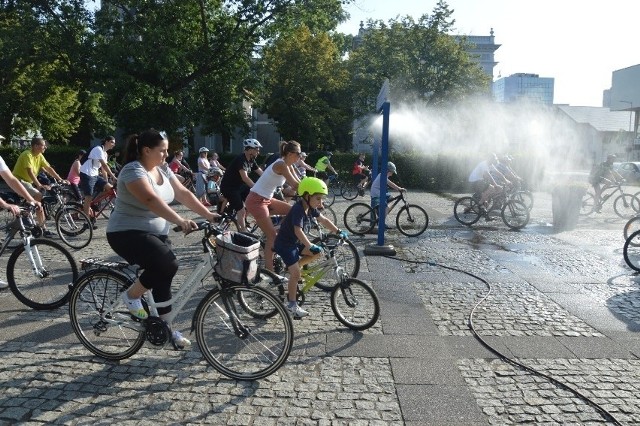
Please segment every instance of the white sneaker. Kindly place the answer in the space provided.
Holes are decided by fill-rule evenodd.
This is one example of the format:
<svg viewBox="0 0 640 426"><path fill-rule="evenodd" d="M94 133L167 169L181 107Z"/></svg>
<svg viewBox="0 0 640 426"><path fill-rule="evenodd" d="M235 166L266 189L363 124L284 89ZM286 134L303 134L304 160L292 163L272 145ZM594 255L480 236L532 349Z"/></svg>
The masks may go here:
<svg viewBox="0 0 640 426"><path fill-rule="evenodd" d="M9 287L8 283L3 280L0 280L0 290L3 290Z"/></svg>
<svg viewBox="0 0 640 426"><path fill-rule="evenodd" d="M308 315L309 313L301 308L298 304L294 302L295 303L288 303L286 307L286 309L290 312L294 319L299 319L304 317Z"/></svg>
<svg viewBox="0 0 640 426"><path fill-rule="evenodd" d="M136 299L131 299L129 298L126 290L121 293L121 297L123 302L128 309L131 315L135 318L141 320L147 319L148 315L146 311L143 306L140 298Z"/></svg>
<svg viewBox="0 0 640 426"><path fill-rule="evenodd" d="M172 334L172 342L175 349L181 350L185 348L186 346L190 346L191 345L191 341L186 338L178 331L173 331Z"/></svg>

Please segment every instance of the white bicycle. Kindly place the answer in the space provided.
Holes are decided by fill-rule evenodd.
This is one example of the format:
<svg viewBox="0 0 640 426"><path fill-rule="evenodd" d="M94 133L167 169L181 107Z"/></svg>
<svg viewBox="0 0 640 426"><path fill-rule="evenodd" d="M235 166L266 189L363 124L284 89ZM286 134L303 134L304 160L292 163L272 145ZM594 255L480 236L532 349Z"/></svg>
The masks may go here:
<svg viewBox="0 0 640 426"><path fill-rule="evenodd" d="M215 226L207 222L199 223L198 229L203 232L202 245L204 249L203 259L191 272L170 300L162 303L155 302L150 290L143 297L143 305L148 309L149 317L145 320L139 320L132 316L121 301L121 293L133 283L140 272L139 268L123 262L108 262L97 259L87 259L82 261L84 267L89 269L75 283L69 302L70 319L75 333L85 347L94 354L109 360L122 360L135 354L142 346L146 340L156 346L162 346L171 340L170 325L197 289L209 278L213 278L214 288L202 299L194 313L192 328L196 335L196 340L205 359L221 374L237 380L256 380L272 374L284 364L292 348L293 340L293 323L282 303L270 293L258 287L249 286L245 275L245 284L229 281L221 277L214 268L217 262L215 236L221 233ZM158 317L158 308L171 305L172 309L166 322Z"/></svg>

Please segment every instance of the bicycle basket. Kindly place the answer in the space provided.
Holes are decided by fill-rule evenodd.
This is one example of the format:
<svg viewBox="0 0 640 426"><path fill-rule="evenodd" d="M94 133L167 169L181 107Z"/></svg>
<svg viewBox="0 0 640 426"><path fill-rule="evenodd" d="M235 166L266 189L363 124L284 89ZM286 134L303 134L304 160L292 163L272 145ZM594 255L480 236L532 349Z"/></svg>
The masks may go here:
<svg viewBox="0 0 640 426"><path fill-rule="evenodd" d="M255 277L257 273L257 260L259 256L259 250L260 244L258 240L250 236L229 230L215 237L215 249L217 260L215 267L215 271L222 279L233 282L245 284L251 282Z"/></svg>

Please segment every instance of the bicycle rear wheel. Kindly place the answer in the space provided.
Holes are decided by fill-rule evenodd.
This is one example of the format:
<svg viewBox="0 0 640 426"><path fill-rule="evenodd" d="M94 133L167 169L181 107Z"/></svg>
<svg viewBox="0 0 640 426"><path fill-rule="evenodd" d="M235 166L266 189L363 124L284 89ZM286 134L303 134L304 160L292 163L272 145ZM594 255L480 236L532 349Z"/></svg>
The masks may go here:
<svg viewBox="0 0 640 426"><path fill-rule="evenodd" d="M530 218L529 211L524 203L514 200L508 200L503 207L501 213L503 221L510 229L518 230L526 226Z"/></svg>
<svg viewBox="0 0 640 426"><path fill-rule="evenodd" d="M355 199L358 195L358 188L356 184L352 183L351 184L345 183L342 188L342 190L341 194L343 198L349 201L351 201Z"/></svg>
<svg viewBox="0 0 640 426"><path fill-rule="evenodd" d="M421 206L408 204L408 205L402 207L398 212L396 218L396 224L399 231L404 235L410 237L415 237L421 235L428 227L429 220L427 212Z"/></svg>
<svg viewBox="0 0 640 426"><path fill-rule="evenodd" d="M380 309L378 297L373 289L367 284L362 281L355 278L346 278L335 286L331 294L331 306L335 316L342 324L351 329L356 330L364 330L369 328L375 324L379 317Z"/></svg>
<svg viewBox="0 0 640 426"><path fill-rule="evenodd" d="M57 243L46 239L31 239L29 249L25 249L24 245L17 246L10 256L7 265L7 275L9 287L19 301L31 308L37 310L48 310L55 309L65 304L69 299L71 288L78 276L78 271L76 263L73 257L64 247Z"/></svg>
<svg viewBox="0 0 640 426"><path fill-rule="evenodd" d="M584 216L590 215L594 211L595 203L595 196L588 192L583 196L581 203L580 211L579 215Z"/></svg>
<svg viewBox="0 0 640 426"><path fill-rule="evenodd" d="M207 361L221 374L237 380L255 380L266 377L278 370L286 361L292 348L293 340L293 324L281 301L268 292L259 288L233 285L209 293L202 301L196 311L194 319L196 338L202 353ZM256 317L246 310L238 301L243 300L255 300L258 296L268 307L264 309L276 311L274 315L264 318Z"/></svg>
<svg viewBox="0 0 640 426"><path fill-rule="evenodd" d="M64 243L75 249L80 249L86 247L91 242L93 234L93 225L90 218L86 215L82 209L74 206L64 205L56 212L55 219L56 231Z"/></svg>
<svg viewBox="0 0 640 426"><path fill-rule="evenodd" d="M471 226L479 220L481 216L480 206L476 200L472 197L468 196L467 197L463 197L456 201L454 205L454 216L456 220L462 224L467 226Z"/></svg>
<svg viewBox="0 0 640 426"><path fill-rule="evenodd" d="M350 240L341 240L339 236L334 234L327 234L324 239L316 238L311 242L315 244L323 243L327 249L329 254L335 257L338 265L343 268L344 273L351 277L357 277L360 267L360 256L356 247ZM339 281L341 277L337 277L334 273L326 273L322 279L314 285L323 290L328 291L332 290ZM313 267L314 264L323 262L327 259L321 258L305 267Z"/></svg>
<svg viewBox="0 0 640 426"><path fill-rule="evenodd" d="M371 232L376 224L376 216L373 209L368 205L364 203L355 203L348 207L345 211L343 218L345 226L351 233L361 235Z"/></svg>
<svg viewBox="0 0 640 426"><path fill-rule="evenodd" d="M142 346L146 338L145 327L144 323L132 319L127 309L120 300L121 295L131 284L131 279L125 275L115 271L101 269L97 269L84 274L75 285L71 294L69 305L70 320L74 331L81 343L91 352L96 355L109 360L122 360L135 354Z"/></svg>

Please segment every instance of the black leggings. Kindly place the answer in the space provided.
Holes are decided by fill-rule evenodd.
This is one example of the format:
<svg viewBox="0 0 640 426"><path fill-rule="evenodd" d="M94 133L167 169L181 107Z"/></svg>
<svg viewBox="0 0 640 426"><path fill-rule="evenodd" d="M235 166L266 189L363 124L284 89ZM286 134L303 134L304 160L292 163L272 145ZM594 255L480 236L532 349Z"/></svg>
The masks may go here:
<svg viewBox="0 0 640 426"><path fill-rule="evenodd" d="M171 243L167 235L158 235L143 231L130 230L130 231L113 232L107 233L107 241L113 250L130 264L139 266L144 270L140 277L140 281L145 288L151 289L155 302L164 302L171 299L171 283L178 270L179 264L171 248ZM171 306L158 309L158 313L162 315L171 311Z"/></svg>

